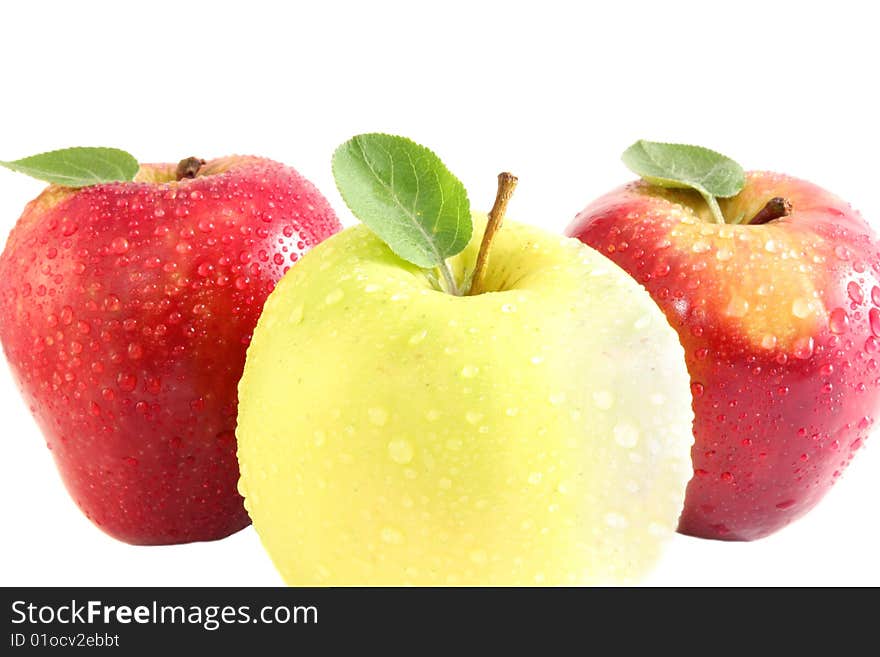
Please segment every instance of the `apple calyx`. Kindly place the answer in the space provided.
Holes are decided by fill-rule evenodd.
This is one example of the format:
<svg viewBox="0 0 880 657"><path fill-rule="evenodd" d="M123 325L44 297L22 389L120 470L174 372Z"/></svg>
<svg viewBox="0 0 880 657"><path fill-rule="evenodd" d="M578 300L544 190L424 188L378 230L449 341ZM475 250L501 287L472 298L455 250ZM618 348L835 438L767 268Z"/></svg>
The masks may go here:
<svg viewBox="0 0 880 657"><path fill-rule="evenodd" d="M188 157L181 160L178 164L175 171L175 180L180 181L184 179L192 179L196 177L201 167L205 165L206 161L204 159L196 157Z"/></svg>
<svg viewBox="0 0 880 657"><path fill-rule="evenodd" d="M500 172L498 176L498 184L495 201L488 215L487 225L483 236L474 269L471 276L471 283L465 296L473 296L481 293L488 262L489 250L495 235L502 225L507 206L518 182L518 178L509 172Z"/></svg>
<svg viewBox="0 0 880 657"><path fill-rule="evenodd" d="M793 208L791 203L787 198L777 196L770 199L763 207L748 223L748 225L762 225L790 215Z"/></svg>

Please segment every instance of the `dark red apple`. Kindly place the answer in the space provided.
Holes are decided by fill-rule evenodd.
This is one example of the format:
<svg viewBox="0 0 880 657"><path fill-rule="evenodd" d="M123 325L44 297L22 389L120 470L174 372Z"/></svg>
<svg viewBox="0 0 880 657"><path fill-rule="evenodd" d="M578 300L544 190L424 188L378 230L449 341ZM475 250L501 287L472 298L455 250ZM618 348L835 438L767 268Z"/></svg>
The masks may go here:
<svg viewBox="0 0 880 657"><path fill-rule="evenodd" d="M695 417L694 476L689 485L679 531L696 536L732 540L751 540L770 534L807 512L827 493L867 437L880 410L880 244L864 220L843 201L815 185L780 174L747 173L745 188L733 198L719 200L727 224L712 223L708 206L696 192L666 189L635 181L602 197L581 212L566 231L614 260L646 287L680 335L692 381Z"/></svg>
<svg viewBox="0 0 880 657"><path fill-rule="evenodd" d="M281 276L305 251L341 228L324 197L293 169L262 158L234 156L202 163L194 158L175 164L142 165L134 182L107 183L79 189L51 186L29 204L11 233L0 261L0 339L20 388L43 433L70 494L86 515L105 532L131 544L163 544L223 538L250 523L236 488L238 476L235 439L237 388L250 338L265 299Z"/></svg>

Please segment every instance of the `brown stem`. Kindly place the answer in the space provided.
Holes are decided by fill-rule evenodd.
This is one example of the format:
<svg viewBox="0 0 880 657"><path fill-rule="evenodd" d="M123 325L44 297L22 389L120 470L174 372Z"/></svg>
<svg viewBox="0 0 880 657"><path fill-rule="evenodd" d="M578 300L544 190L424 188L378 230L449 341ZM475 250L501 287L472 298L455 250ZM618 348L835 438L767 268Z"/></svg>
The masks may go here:
<svg viewBox="0 0 880 657"><path fill-rule="evenodd" d="M175 175L177 181L195 178L202 166L206 163L204 159L193 157L189 157L180 161L177 166Z"/></svg>
<svg viewBox="0 0 880 657"><path fill-rule="evenodd" d="M748 223L750 225L762 225L783 217L789 216L792 211L792 203L783 197L772 197L765 205Z"/></svg>
<svg viewBox="0 0 880 657"><path fill-rule="evenodd" d="M498 186L495 201L489 213L487 224L483 237L473 273L471 285L467 295L472 296L480 293L486 274L489 250L495 235L502 225L507 205L516 187L518 180L512 173L503 172L498 175Z"/></svg>

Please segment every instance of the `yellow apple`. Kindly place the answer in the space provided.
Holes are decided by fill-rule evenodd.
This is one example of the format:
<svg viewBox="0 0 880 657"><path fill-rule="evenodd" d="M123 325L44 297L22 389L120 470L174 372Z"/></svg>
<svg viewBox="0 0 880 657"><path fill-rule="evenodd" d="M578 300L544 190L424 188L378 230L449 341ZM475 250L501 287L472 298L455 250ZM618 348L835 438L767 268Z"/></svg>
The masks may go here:
<svg viewBox="0 0 880 657"><path fill-rule="evenodd" d="M630 582L647 571L676 527L691 469L692 419L689 379L679 338L644 289L608 259L577 241L510 221L495 237L482 294L462 297L439 292L423 270L400 259L365 226L351 227L312 250L286 275L268 299L250 345L239 390L238 455L241 472L239 488L260 538L287 583L294 585L544 585ZM450 263L459 280L472 269L486 219L477 217L472 243Z"/></svg>

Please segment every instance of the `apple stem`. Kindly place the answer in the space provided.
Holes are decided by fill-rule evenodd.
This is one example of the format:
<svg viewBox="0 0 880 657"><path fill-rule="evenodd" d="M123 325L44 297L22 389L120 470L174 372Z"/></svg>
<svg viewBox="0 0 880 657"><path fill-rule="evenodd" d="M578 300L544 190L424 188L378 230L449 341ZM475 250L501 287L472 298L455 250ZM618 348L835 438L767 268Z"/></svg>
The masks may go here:
<svg viewBox="0 0 880 657"><path fill-rule="evenodd" d="M518 180L512 173L503 172L498 175L498 184L496 196L493 206L489 213L487 224L482 240L472 277L471 284L467 294L469 296L480 294L486 273L489 251L496 232L501 228L508 203L516 187Z"/></svg>
<svg viewBox="0 0 880 657"><path fill-rule="evenodd" d="M750 225L762 225L783 217L789 216L792 211L792 203L783 197L772 197L764 206L748 223Z"/></svg>
<svg viewBox="0 0 880 657"><path fill-rule="evenodd" d="M177 166L175 176L177 181L195 178L202 166L206 163L204 159L193 157L189 157L180 161Z"/></svg>

